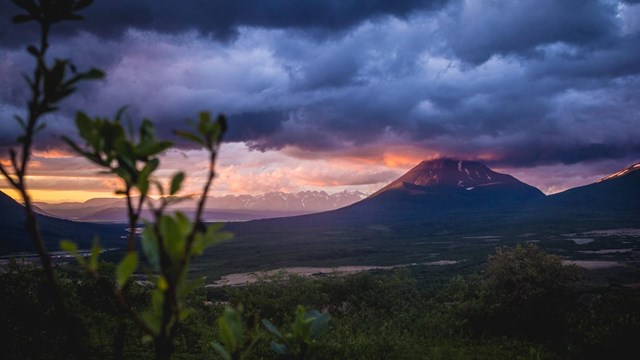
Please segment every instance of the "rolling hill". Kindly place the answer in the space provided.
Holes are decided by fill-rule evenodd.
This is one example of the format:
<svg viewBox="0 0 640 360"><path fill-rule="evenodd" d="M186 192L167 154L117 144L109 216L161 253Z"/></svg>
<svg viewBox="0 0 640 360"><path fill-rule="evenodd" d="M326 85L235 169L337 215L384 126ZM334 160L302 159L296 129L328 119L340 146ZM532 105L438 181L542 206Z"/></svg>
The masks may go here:
<svg viewBox="0 0 640 360"><path fill-rule="evenodd" d="M573 188L560 193L548 196L546 200L546 206L553 209L562 209L565 211L578 211L582 212L586 211L615 214L622 213L638 213L640 216L640 163L637 163L610 175L605 177L594 183L584 186Z"/></svg>
<svg viewBox="0 0 640 360"><path fill-rule="evenodd" d="M103 246L120 246L121 237L124 233L123 226L89 224L74 222L43 215L37 215L41 233L50 252L58 249L59 240L66 239L76 241L81 248L89 248L95 236L100 235ZM2 232L0 244L0 254L6 254L18 252L33 252L33 247L24 227L25 212L23 206L5 194L0 191L0 228Z"/></svg>

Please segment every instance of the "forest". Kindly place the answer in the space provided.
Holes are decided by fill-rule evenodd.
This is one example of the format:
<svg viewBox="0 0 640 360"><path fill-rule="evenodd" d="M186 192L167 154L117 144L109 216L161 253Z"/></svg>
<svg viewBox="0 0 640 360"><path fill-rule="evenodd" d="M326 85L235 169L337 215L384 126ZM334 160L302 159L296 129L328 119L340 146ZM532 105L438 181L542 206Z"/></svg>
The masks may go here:
<svg viewBox="0 0 640 360"><path fill-rule="evenodd" d="M346 275L330 275L315 279L283 274L263 277L258 283L236 287L204 288L198 279L192 279L194 291L184 300L192 313L179 325L175 339L175 359L224 358L214 344L233 350L228 358L239 359L584 359L634 359L638 352L637 336L640 332L640 298L637 290L619 286L595 285L579 268L562 264L557 256L547 254L533 245L498 249L481 272L452 276L445 272L425 274L421 267ZM148 336L132 321L121 316L118 306L110 295L114 265L102 262L97 270L106 276L98 280L73 270L61 271L62 291L73 312L74 322L62 323L47 292L46 278L38 268L13 262L0 276L2 315L2 347L7 359L68 359L72 353L95 359L126 358L154 359L154 349ZM298 332L296 313L300 306L306 309L315 309L331 317L317 334ZM135 311L143 312L150 307L151 289L149 284L131 281L126 290L126 296ZM234 341L227 340L226 326L232 326ZM271 331L274 325L286 340L282 340ZM286 350L282 350L273 344L286 344Z"/></svg>

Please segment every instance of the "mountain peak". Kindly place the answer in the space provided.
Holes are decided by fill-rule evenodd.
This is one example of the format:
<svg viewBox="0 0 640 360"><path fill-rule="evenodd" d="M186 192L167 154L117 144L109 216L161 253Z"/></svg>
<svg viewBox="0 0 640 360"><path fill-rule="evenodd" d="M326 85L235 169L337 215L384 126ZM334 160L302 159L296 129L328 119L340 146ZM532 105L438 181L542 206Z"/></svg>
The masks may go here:
<svg viewBox="0 0 640 360"><path fill-rule="evenodd" d="M446 158L438 158L440 159L428 160L423 161L404 175L381 190L382 191L410 186L418 186L426 188L462 188L466 189L493 184L504 183L513 183L518 181L513 177L495 172L479 162Z"/></svg>
<svg viewBox="0 0 640 360"><path fill-rule="evenodd" d="M639 162L623 169L615 173L609 175L597 181L597 182L601 182L621 177L636 171L640 171L640 162Z"/></svg>

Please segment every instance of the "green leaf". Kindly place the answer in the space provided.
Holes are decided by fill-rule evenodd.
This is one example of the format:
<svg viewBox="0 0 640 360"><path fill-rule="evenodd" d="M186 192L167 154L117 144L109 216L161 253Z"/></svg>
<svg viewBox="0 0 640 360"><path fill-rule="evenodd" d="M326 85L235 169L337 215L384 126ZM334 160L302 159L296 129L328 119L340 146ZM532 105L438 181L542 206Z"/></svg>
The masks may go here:
<svg viewBox="0 0 640 360"><path fill-rule="evenodd" d="M153 340L153 336L149 335L144 335L141 340L142 344L150 344Z"/></svg>
<svg viewBox="0 0 640 360"><path fill-rule="evenodd" d="M179 211L178 210L175 214L176 220L177 225L179 226L179 230L182 235L182 236L186 237L191 231L192 225L190 219L183 213Z"/></svg>
<svg viewBox="0 0 640 360"><path fill-rule="evenodd" d="M271 341L270 343L270 347L272 351L276 352L277 354L284 355L288 353L288 349L286 345L278 343L274 341Z"/></svg>
<svg viewBox="0 0 640 360"><path fill-rule="evenodd" d="M154 289L151 293L151 311L157 318L161 318L163 313L163 305L165 300L163 291L159 289Z"/></svg>
<svg viewBox="0 0 640 360"><path fill-rule="evenodd" d="M159 271L159 251L158 246L157 239L153 230L153 224L147 223L142 233L142 238L141 242L143 251L149 263L154 271Z"/></svg>
<svg viewBox="0 0 640 360"><path fill-rule="evenodd" d="M192 133L184 131L174 131L174 134L184 139L189 141L200 145L205 146L205 142L198 136Z"/></svg>
<svg viewBox="0 0 640 360"><path fill-rule="evenodd" d="M212 345L214 348L216 350L223 360L232 360L231 356L227 350L221 345L218 343L213 343L213 345Z"/></svg>
<svg viewBox="0 0 640 360"><path fill-rule="evenodd" d="M192 309L189 308L185 309L181 309L179 313L179 319L180 321L184 321L187 317L193 313L195 311Z"/></svg>
<svg viewBox="0 0 640 360"><path fill-rule="evenodd" d="M148 177L157 169L160 164L160 160L156 158L149 160L144 166L144 167L140 173L140 176Z"/></svg>
<svg viewBox="0 0 640 360"><path fill-rule="evenodd" d="M97 236L94 240L91 251L91 255L89 260L88 267L91 271L96 271L98 267L98 261L100 253L102 249L99 244L99 240Z"/></svg>
<svg viewBox="0 0 640 360"><path fill-rule="evenodd" d="M156 158L149 160L145 165L139 175L137 185L140 190L141 194L146 194L148 192L149 182L149 177L153 171L155 171L159 165L159 160Z"/></svg>
<svg viewBox="0 0 640 360"><path fill-rule="evenodd" d="M140 158L144 158L158 154L170 148L174 144L169 141L147 141L149 142L142 143L136 148L135 152Z"/></svg>
<svg viewBox="0 0 640 360"><path fill-rule="evenodd" d="M23 130L26 130L27 126L26 127L26 123L23 118L17 115L14 115L14 118L18 123Z"/></svg>
<svg viewBox="0 0 640 360"><path fill-rule="evenodd" d="M170 189L170 195L174 195L178 192L185 177L185 176L184 172L177 172L172 179Z"/></svg>
<svg viewBox="0 0 640 360"><path fill-rule="evenodd" d="M158 290L163 292L167 290L169 286L169 285L165 277L161 275L161 276L158 277L156 284L156 286Z"/></svg>
<svg viewBox="0 0 640 360"><path fill-rule="evenodd" d="M205 284L204 280L201 278L197 278L189 281L186 277L187 272L185 270L181 275L178 282L178 295L181 297L185 297L191 294L196 289L202 289Z"/></svg>
<svg viewBox="0 0 640 360"><path fill-rule="evenodd" d="M27 52L34 56L34 57L38 57L39 55L39 51L35 46L31 45L27 47Z"/></svg>
<svg viewBox="0 0 640 360"><path fill-rule="evenodd" d="M281 339L284 339L284 336L282 334L275 325L268 320L267 319L263 319L262 322L263 325L266 329L268 331L275 336Z"/></svg>
<svg viewBox="0 0 640 360"><path fill-rule="evenodd" d="M237 352L244 341L244 329L241 317L239 312L231 308L227 307L217 321L219 336L227 351L232 354Z"/></svg>
<svg viewBox="0 0 640 360"><path fill-rule="evenodd" d="M197 115L199 115L199 121L198 126L197 128L198 132L206 137L210 133L211 125L211 114L208 112L201 112Z"/></svg>
<svg viewBox="0 0 640 360"><path fill-rule="evenodd" d="M78 252L78 245L75 243L71 241L67 240L61 240L59 245L62 250L67 252L71 254L81 266L85 266L85 260Z"/></svg>
<svg viewBox="0 0 640 360"><path fill-rule="evenodd" d="M224 224L218 223L207 226L207 231L203 233L201 232L197 233L194 239L194 242L192 246L192 254L197 256L202 254L206 248L218 243L222 242L227 241L233 238L233 234L230 232L217 232L222 226Z"/></svg>
<svg viewBox="0 0 640 360"><path fill-rule="evenodd" d="M307 318L313 318L311 325L311 333L312 339L316 339L327 329L329 321L332 317L327 313L320 313L317 311L311 311L307 313Z"/></svg>
<svg viewBox="0 0 640 360"><path fill-rule="evenodd" d="M76 126L80 132L80 136L85 139L88 143L92 143L93 132L94 130L94 123L88 116L88 115L83 112L78 112L76 115ZM97 150L102 150L100 149L94 149Z"/></svg>
<svg viewBox="0 0 640 360"><path fill-rule="evenodd" d="M167 215L163 215L160 220L160 231L165 242L165 247L168 254L172 260L176 262L180 260L184 253L184 247L186 240L181 231L178 222L173 218Z"/></svg>
<svg viewBox="0 0 640 360"><path fill-rule="evenodd" d="M150 311L146 311L142 313L141 312L140 316L143 321L147 326L153 333L156 336L160 334L161 320Z"/></svg>
<svg viewBox="0 0 640 360"><path fill-rule="evenodd" d="M60 243L60 249L62 249L62 250L76 255L78 248L77 244L71 241L67 240L61 240Z"/></svg>
<svg viewBox="0 0 640 360"><path fill-rule="evenodd" d="M138 264L138 254L134 251L129 251L125 256L121 262L117 265L116 272L116 280L120 289L121 287L122 289L136 269Z"/></svg>
<svg viewBox="0 0 640 360"><path fill-rule="evenodd" d="M120 107L116 113L114 120L115 119L116 122L122 121L121 120L123 116L126 112L128 110L128 106L125 105L125 106Z"/></svg>
<svg viewBox="0 0 640 360"><path fill-rule="evenodd" d="M221 141L222 135L227 132L228 126L226 116L220 114L217 119L217 124L219 124L220 128L220 136L218 140L219 141Z"/></svg>
<svg viewBox="0 0 640 360"><path fill-rule="evenodd" d="M101 79L105 77L105 73L101 70L96 68L91 68L90 70L85 73L84 74L83 78L91 80L97 79Z"/></svg>

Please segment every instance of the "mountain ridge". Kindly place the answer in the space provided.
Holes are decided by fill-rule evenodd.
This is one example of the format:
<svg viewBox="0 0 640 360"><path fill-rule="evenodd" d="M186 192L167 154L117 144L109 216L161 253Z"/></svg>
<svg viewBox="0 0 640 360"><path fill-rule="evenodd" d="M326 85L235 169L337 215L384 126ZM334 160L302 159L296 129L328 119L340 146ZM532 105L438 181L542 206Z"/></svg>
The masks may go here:
<svg viewBox="0 0 640 360"><path fill-rule="evenodd" d="M205 219L209 221L228 221L301 215L316 212L332 210L349 205L365 198L367 194L357 191L344 191L331 194L324 191L307 190L294 193L278 192L271 192L259 195L235 195L213 196L208 197L205 215ZM42 213L72 220L93 221L126 221L126 209L122 198L95 198L82 202L68 202L57 204L50 204L42 202L36 202ZM189 211L195 207L197 199L187 199L175 205L174 210Z"/></svg>
<svg viewBox="0 0 640 360"><path fill-rule="evenodd" d="M87 223L80 223L40 214L36 214L41 234L50 252L58 250L59 240L66 239L77 242L80 248L89 248L95 236L100 235L109 238L103 243L119 246L120 237L125 231L121 226L111 226ZM0 254L28 251L33 251L32 243L25 229L25 211L22 205L0 190L0 227L2 234L0 244Z"/></svg>
<svg viewBox="0 0 640 360"><path fill-rule="evenodd" d="M391 230L396 237L436 234L442 231L476 232L487 231L503 225L536 227L542 224L560 224L564 227L576 226L583 228L600 224L629 224L633 227L637 226L640 213L640 167L637 163L590 184L570 189L560 193L546 196L539 190L507 174L500 174L479 163L447 159L438 164L431 162L424 162L372 195L343 208L319 213L252 221L226 225L232 231L237 231L239 237L251 233L258 237L266 232L280 234L285 238L296 232L307 236L312 233L319 239L332 235L338 229L358 229L363 232L372 227L377 228L382 226ZM9 238L25 241L23 225L24 213L22 206L4 194L0 194L0 226L6 233L0 246L1 251L24 249L24 243L18 246L6 245ZM43 232L48 239L58 239L62 236L72 238L81 238L91 231L98 230L95 224L78 223L39 215ZM282 197L282 193L272 193L271 196ZM434 181L436 174L440 181ZM293 214L279 214L285 217ZM467 181L462 183L460 177Z"/></svg>

